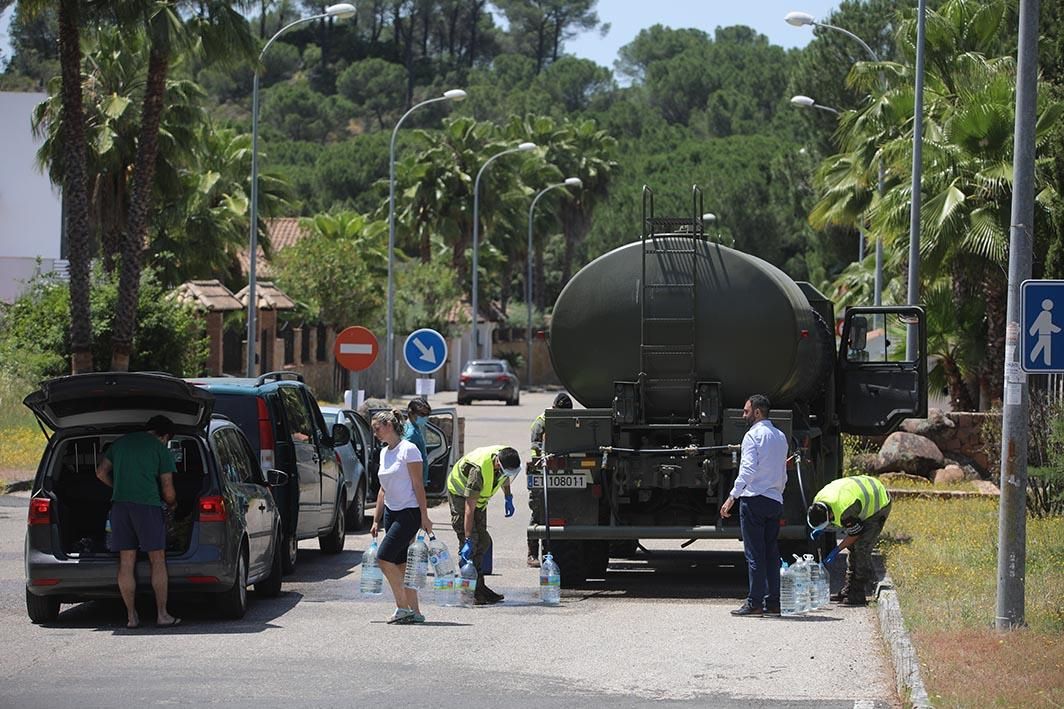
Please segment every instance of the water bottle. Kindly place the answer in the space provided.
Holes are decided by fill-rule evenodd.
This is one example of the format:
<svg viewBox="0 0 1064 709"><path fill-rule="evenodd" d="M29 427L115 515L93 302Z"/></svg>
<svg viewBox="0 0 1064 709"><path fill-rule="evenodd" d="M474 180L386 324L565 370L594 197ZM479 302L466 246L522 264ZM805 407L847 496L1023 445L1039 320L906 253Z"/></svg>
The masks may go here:
<svg viewBox="0 0 1064 709"><path fill-rule="evenodd" d="M795 582L795 603L798 614L803 614L809 611L809 596L808 592L809 582L809 571L803 560L799 556L794 554L795 562L792 566Z"/></svg>
<svg viewBox="0 0 1064 709"><path fill-rule="evenodd" d="M451 606L455 604L455 598L456 580L454 574L434 575L433 586L436 604L442 607L447 606Z"/></svg>
<svg viewBox="0 0 1064 709"><path fill-rule="evenodd" d="M816 564L820 571L820 575L817 590L817 604L819 608L825 608L829 605L830 599L830 578L827 568L822 564Z"/></svg>
<svg viewBox="0 0 1064 709"><path fill-rule="evenodd" d="M105 523L105 549L109 551L112 550L112 527L111 523L110 512L108 512Z"/></svg>
<svg viewBox="0 0 1064 709"><path fill-rule="evenodd" d="M540 572L540 600L547 605L556 605L560 604L561 593L560 590L560 569L553 559L552 555L549 551L545 556L541 565Z"/></svg>
<svg viewBox="0 0 1064 709"><path fill-rule="evenodd" d="M383 581L383 576L377 561L377 552L378 546L375 540L366 552L362 555L361 569L360 592L365 595L379 595L382 593Z"/></svg>
<svg viewBox="0 0 1064 709"><path fill-rule="evenodd" d="M403 582L404 587L415 590L422 590L426 588L428 564L428 548L424 540L424 534L419 532L416 541L408 547L407 559Z"/></svg>
<svg viewBox="0 0 1064 709"><path fill-rule="evenodd" d="M444 542L436 538L434 534L430 533L427 545L429 562L432 567L435 578L445 577L454 577L457 571L454 560Z"/></svg>
<svg viewBox="0 0 1064 709"><path fill-rule="evenodd" d="M787 562L781 562L780 579L780 593L781 615L785 617L790 617L797 616L798 612L796 603L795 582L794 570L790 568Z"/></svg>
<svg viewBox="0 0 1064 709"><path fill-rule="evenodd" d="M477 582L477 571L472 561L465 561L461 564L460 571L460 576L456 579L459 605L463 607L471 607L474 605Z"/></svg>
<svg viewBox="0 0 1064 709"><path fill-rule="evenodd" d="M821 567L815 563L813 554L806 554L803 556L804 564L809 574L808 599L808 610L812 611L820 608L819 593L821 574Z"/></svg>

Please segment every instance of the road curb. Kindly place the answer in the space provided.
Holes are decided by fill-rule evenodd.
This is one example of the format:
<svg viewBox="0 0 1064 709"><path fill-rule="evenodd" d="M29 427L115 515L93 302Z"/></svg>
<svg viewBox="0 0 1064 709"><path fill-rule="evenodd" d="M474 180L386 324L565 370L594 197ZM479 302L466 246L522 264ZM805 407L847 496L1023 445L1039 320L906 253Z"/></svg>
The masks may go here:
<svg viewBox="0 0 1064 709"><path fill-rule="evenodd" d="M889 648L895 677L896 687L899 695L908 707L915 709L931 709L932 706L923 683L918 657L906 629L897 593L889 576L885 576L876 588L877 612L881 632Z"/></svg>
<svg viewBox="0 0 1064 709"><path fill-rule="evenodd" d="M7 482L3 489L5 494L28 491L32 489L33 481L32 479L28 480L14 481Z"/></svg>

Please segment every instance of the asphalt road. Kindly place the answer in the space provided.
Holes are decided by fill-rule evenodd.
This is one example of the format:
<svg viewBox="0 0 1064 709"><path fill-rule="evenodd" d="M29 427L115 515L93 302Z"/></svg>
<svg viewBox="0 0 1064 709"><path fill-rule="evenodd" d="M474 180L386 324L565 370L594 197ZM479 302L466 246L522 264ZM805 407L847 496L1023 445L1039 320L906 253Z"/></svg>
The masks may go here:
<svg viewBox="0 0 1064 709"><path fill-rule="evenodd" d="M798 619L738 618L729 615L745 595L745 568L738 544L702 541L681 552L676 541L653 544L651 555L613 563L606 581L583 591L564 591L560 608L537 605L538 571L525 567L526 490L515 489L518 514L505 520L501 498L493 500L488 517L495 541L493 588L508 597L500 606L469 609L423 606L428 620L423 626L389 626L384 621L393 609L389 597L366 599L358 594L359 562L370 537L365 533L348 535L345 553L330 557L318 553L316 542L303 542L296 574L286 577L281 597L252 601L247 617L237 622L219 620L207 602L173 602L170 609L185 620L179 628L126 630L120 601L67 605L54 626L33 626L24 610L23 541L27 503L25 497L0 496L0 636L4 653L0 668L0 707L92 707L188 705L332 707L360 705L494 707L667 707L899 707L872 609L833 608ZM518 408L485 402L459 408L466 421L466 449L493 443L511 444L526 452L530 422L554 394L525 392ZM432 509L431 518L454 549L446 505ZM435 405L454 404L453 392L434 396Z"/></svg>

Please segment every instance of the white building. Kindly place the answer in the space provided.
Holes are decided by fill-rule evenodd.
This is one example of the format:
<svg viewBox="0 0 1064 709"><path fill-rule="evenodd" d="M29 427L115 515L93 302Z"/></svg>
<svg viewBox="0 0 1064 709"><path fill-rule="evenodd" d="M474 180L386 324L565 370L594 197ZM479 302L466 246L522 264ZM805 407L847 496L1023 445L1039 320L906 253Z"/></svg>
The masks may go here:
<svg viewBox="0 0 1064 709"><path fill-rule="evenodd" d="M62 214L60 189L51 184L49 177L37 165L35 156L42 140L34 137L31 125L32 112L37 105L47 98L47 94L0 92L0 134L3 138L3 156L0 160L0 301L11 302L22 292L27 281L40 271L66 270L65 251L62 241Z"/></svg>

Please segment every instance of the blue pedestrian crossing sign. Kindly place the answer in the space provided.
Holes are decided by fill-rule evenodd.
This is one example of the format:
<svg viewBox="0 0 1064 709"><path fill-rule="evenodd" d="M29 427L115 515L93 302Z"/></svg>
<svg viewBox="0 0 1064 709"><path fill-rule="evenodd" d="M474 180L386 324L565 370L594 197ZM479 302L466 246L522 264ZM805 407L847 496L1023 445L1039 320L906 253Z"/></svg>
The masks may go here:
<svg viewBox="0 0 1064 709"><path fill-rule="evenodd" d="M447 359L448 350L445 338L438 332L429 328L422 328L411 333L406 339L403 350L404 358L408 366L417 373L425 375L432 374L442 367Z"/></svg>
<svg viewBox="0 0 1064 709"><path fill-rule="evenodd" d="M1026 280L1021 285L1022 305L1021 368L1028 373L1064 373L1064 280Z"/></svg>

